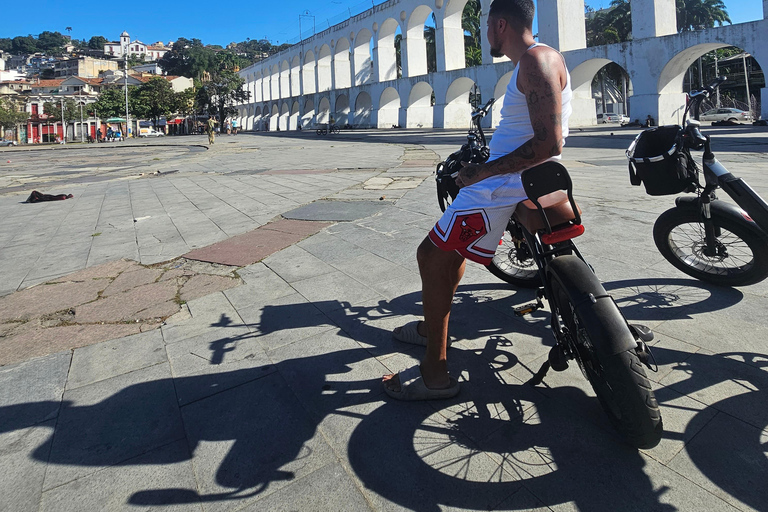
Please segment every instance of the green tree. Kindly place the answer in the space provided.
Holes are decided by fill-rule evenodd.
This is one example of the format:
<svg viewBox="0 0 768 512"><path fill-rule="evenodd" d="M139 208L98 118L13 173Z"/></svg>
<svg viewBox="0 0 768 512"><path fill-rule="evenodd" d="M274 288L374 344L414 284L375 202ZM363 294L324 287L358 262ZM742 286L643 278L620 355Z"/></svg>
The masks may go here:
<svg viewBox="0 0 768 512"><path fill-rule="evenodd" d="M18 124L23 123L29 118L28 114L19 110L18 105L14 100L9 97L0 97L0 126L6 129L10 129L15 128Z"/></svg>
<svg viewBox="0 0 768 512"><path fill-rule="evenodd" d="M26 54L26 55L34 53L38 51L37 46L37 40L33 36L30 35L26 36L17 36L12 39L11 52L18 54Z"/></svg>
<svg viewBox="0 0 768 512"><path fill-rule="evenodd" d="M432 22L431 26L426 24L424 26L424 37L426 46L427 68L427 72L437 72L436 43L435 25L436 21L434 11L431 15L431 20Z"/></svg>
<svg viewBox="0 0 768 512"><path fill-rule="evenodd" d="M10 38L0 38L0 51L9 52L13 51L12 50L12 39Z"/></svg>
<svg viewBox="0 0 768 512"><path fill-rule="evenodd" d="M44 52L51 55L62 55L62 47L67 43L67 39L61 33L57 32L44 31L38 35L37 44L38 51Z"/></svg>
<svg viewBox="0 0 768 512"><path fill-rule="evenodd" d="M183 38L178 38L171 49L157 62L166 74L183 76L193 78L200 78L204 72L215 69L216 61L216 53L211 49L205 47L199 39L194 39L190 40Z"/></svg>
<svg viewBox="0 0 768 512"><path fill-rule="evenodd" d="M725 23L732 24L725 6L722 0L677 0L677 27L679 32L691 31L714 27L716 25L721 26Z"/></svg>
<svg viewBox="0 0 768 512"><path fill-rule="evenodd" d="M234 71L224 69L211 72L211 79L203 83L197 91L196 97L199 107L218 119L219 125L223 126L225 119L230 116L234 116L238 111L235 105L246 101L250 98L250 92L242 88L245 80Z"/></svg>
<svg viewBox="0 0 768 512"><path fill-rule="evenodd" d="M62 113L62 101L52 102L45 102L43 105L43 111L48 117L49 122L52 123L61 122L63 117L65 126L80 119L80 106L72 99L68 98L63 101L63 116ZM67 131L65 127L64 132L65 140L66 138Z"/></svg>
<svg viewBox="0 0 768 512"><path fill-rule="evenodd" d="M125 102L124 89L117 87L112 87L102 90L97 101L91 105L91 109L99 119L105 120L109 118L125 116ZM133 88L129 87L129 94ZM131 106L129 101L129 107Z"/></svg>
<svg viewBox="0 0 768 512"><path fill-rule="evenodd" d="M96 50L103 50L104 46L107 42L107 39L103 36L94 36L89 39L87 44L88 48Z"/></svg>
<svg viewBox="0 0 768 512"><path fill-rule="evenodd" d="M133 114L139 118L150 119L153 121L153 125L157 128L157 122L160 117L166 117L174 113L178 105L177 97L170 83L164 78L160 77L156 77L151 79L146 83L134 89L131 93L131 105Z"/></svg>
<svg viewBox="0 0 768 512"><path fill-rule="evenodd" d="M481 38L480 5L479 0L469 0L465 5L462 15L462 27L464 31L465 53L465 67L477 66L482 64Z"/></svg>

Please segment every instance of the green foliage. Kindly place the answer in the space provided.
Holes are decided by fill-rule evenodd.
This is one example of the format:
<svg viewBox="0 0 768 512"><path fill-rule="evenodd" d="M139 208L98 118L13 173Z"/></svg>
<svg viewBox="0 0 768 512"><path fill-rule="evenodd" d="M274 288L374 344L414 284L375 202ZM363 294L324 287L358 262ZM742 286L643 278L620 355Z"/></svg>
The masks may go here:
<svg viewBox="0 0 768 512"><path fill-rule="evenodd" d="M11 52L18 54L31 54L37 52L37 40L31 35L26 36L17 36L12 39L12 43Z"/></svg>
<svg viewBox="0 0 768 512"><path fill-rule="evenodd" d="M679 32L691 31L714 27L716 25L721 26L725 23L731 24L725 5L722 0L677 0L677 27Z"/></svg>
<svg viewBox="0 0 768 512"><path fill-rule="evenodd" d="M96 50L103 50L104 46L107 42L106 38L102 36L94 36L89 39L87 46L88 48Z"/></svg>
<svg viewBox="0 0 768 512"><path fill-rule="evenodd" d="M212 116L217 117L221 127L227 117L236 115L238 111L235 105L242 102L246 102L250 97L250 92L242 88L246 81L235 72L227 69L223 69L212 72L210 80L202 83L201 87L197 90L196 99L198 106Z"/></svg>
<svg viewBox="0 0 768 512"><path fill-rule="evenodd" d="M171 84L165 79L161 77L155 77L148 82L132 90L130 94L130 110L136 117L153 120L153 124L157 127L157 121L160 117L169 116L175 112L178 103L176 95L172 88Z"/></svg>
<svg viewBox="0 0 768 512"><path fill-rule="evenodd" d="M194 39L190 40L183 38L179 38L174 44L171 50L167 52L158 62L159 66L168 74L196 78L200 78L204 72L214 69L216 54L212 49L205 47L199 39Z"/></svg>
<svg viewBox="0 0 768 512"><path fill-rule="evenodd" d="M462 27L464 31L465 41L465 67L477 66L482 64L480 11L481 9L479 0L469 0L465 5L462 15Z"/></svg>
<svg viewBox="0 0 768 512"><path fill-rule="evenodd" d="M116 87L113 87L102 90L97 101L90 106L97 117L103 120L114 117L125 117L125 98L123 89ZM133 87L129 87L129 94L132 88Z"/></svg>
<svg viewBox="0 0 768 512"><path fill-rule="evenodd" d="M12 48L12 39L10 38L0 38L0 51L7 52L11 52Z"/></svg>
<svg viewBox="0 0 768 512"><path fill-rule="evenodd" d="M24 123L28 118L28 114L25 112L20 112L14 100L10 98L0 97L0 126L6 129L11 129L20 123Z"/></svg>
<svg viewBox="0 0 768 512"><path fill-rule="evenodd" d="M80 106L72 99L68 98L63 101L63 117L66 124L80 119ZM57 101L55 102L45 102L43 105L43 111L49 118L51 122L60 122L62 119L62 101Z"/></svg>

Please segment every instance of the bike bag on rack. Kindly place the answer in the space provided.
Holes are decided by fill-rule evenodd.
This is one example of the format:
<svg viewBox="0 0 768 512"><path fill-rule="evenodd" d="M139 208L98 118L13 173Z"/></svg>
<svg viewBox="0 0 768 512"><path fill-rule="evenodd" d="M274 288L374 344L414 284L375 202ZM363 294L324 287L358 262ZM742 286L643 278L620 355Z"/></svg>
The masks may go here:
<svg viewBox="0 0 768 512"><path fill-rule="evenodd" d="M636 186L643 184L648 195L671 195L686 191L694 191L698 181L698 170L689 153L684 148L682 140L683 131L679 125L671 125L652 128L641 132L632 143L626 152L629 163L630 182Z"/></svg>

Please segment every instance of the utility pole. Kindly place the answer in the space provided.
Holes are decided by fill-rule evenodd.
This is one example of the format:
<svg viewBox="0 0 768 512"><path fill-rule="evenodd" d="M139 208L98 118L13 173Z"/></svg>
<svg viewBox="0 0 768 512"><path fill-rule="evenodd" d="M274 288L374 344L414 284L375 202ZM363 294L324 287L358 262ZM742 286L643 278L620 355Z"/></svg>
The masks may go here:
<svg viewBox="0 0 768 512"><path fill-rule="evenodd" d="M128 50L130 46L130 41L127 47L126 45L124 56L124 78L125 100L126 124L126 133L124 134L126 139L128 138L130 129L130 123L128 101Z"/></svg>
<svg viewBox="0 0 768 512"><path fill-rule="evenodd" d="M62 143L66 145L66 128L64 112L64 100L63 95L60 99L61 103L61 108L62 128L63 126L62 135Z"/></svg>

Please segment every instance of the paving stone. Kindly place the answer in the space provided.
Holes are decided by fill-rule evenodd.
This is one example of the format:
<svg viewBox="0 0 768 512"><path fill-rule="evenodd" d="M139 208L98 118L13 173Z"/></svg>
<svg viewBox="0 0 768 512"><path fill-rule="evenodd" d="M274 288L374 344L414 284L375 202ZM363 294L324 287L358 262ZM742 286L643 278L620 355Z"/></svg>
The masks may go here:
<svg viewBox="0 0 768 512"><path fill-rule="evenodd" d="M293 282L291 286L309 301L316 304L321 311L326 312L332 309L351 306L367 300L377 298L378 294L373 290L339 271Z"/></svg>
<svg viewBox="0 0 768 512"><path fill-rule="evenodd" d="M289 283L328 273L333 272L334 268L321 260L313 256L301 248L296 246L291 246L265 259L263 263L280 277Z"/></svg>
<svg viewBox="0 0 768 512"><path fill-rule="evenodd" d="M162 273L161 269L140 267L134 270L122 272L101 294L102 297L108 297L148 284L153 283L158 280Z"/></svg>
<svg viewBox="0 0 768 512"><path fill-rule="evenodd" d="M697 418L690 423L704 428L668 466L678 473L739 510L762 510L768 498L768 492L763 484L768 476L768 461L765 455L765 446L768 439L768 430L756 428L726 414L720 413L710 421L706 418Z"/></svg>
<svg viewBox="0 0 768 512"><path fill-rule="evenodd" d="M243 320L223 293L215 293L204 297L190 301L185 305L188 309L192 318L188 320L165 325L161 328L166 344L174 343L184 339L203 334L207 331L213 329L244 325Z"/></svg>
<svg viewBox="0 0 768 512"><path fill-rule="evenodd" d="M68 351L0 368L0 432L15 430L53 419L58 415L61 400L64 390L72 354Z"/></svg>
<svg viewBox="0 0 768 512"><path fill-rule="evenodd" d="M179 292L181 300L186 301L202 297L209 294L226 290L240 285L241 281L239 279L227 277L210 275L196 275L189 278L182 286Z"/></svg>
<svg viewBox="0 0 768 512"><path fill-rule="evenodd" d="M131 270L140 268L137 262L124 259L118 259L118 260L90 267L80 271L62 277L54 280L52 282L84 281L90 279L112 279L123 273Z"/></svg>
<svg viewBox="0 0 768 512"><path fill-rule="evenodd" d="M114 465L131 459L184 437L181 420L168 364L159 364L65 392L50 456L44 489L49 490L98 471L102 467Z"/></svg>
<svg viewBox="0 0 768 512"><path fill-rule="evenodd" d="M167 346L167 352L175 382L179 404L184 405L270 374L277 370L259 344L255 342L251 333L243 326L210 330L204 334L183 340Z"/></svg>
<svg viewBox="0 0 768 512"><path fill-rule="evenodd" d="M243 511L256 512L267 510L327 510L355 512L360 512L372 509L349 476L339 464L330 464L294 482L286 488L276 492L261 500L242 509Z"/></svg>
<svg viewBox="0 0 768 512"><path fill-rule="evenodd" d="M144 285L98 301L75 308L75 320L80 323L131 321L167 317L179 311L179 304L174 302L177 292L176 283L166 281Z"/></svg>
<svg viewBox="0 0 768 512"><path fill-rule="evenodd" d="M333 452L316 430L316 425L308 417L285 382L276 372L268 376L248 383L184 407L182 411L189 444L195 456L195 473L201 495L248 491L244 495L256 494L254 497L243 497L237 503L242 506L263 498L336 461ZM232 505L226 501L210 501L205 508L211 511L229 511Z"/></svg>
<svg viewBox="0 0 768 512"><path fill-rule="evenodd" d="M0 297L0 321L5 322L11 320L21 320L53 313L84 304L96 299L99 292L109 284L106 280L90 280L88 281L58 283L33 287L4 297Z"/></svg>
<svg viewBox="0 0 768 512"><path fill-rule="evenodd" d="M0 482L0 509L15 512L38 511L47 463L47 454L50 449L52 435L55 425L55 419L30 427L11 430L0 429L0 467L7 468Z"/></svg>
<svg viewBox="0 0 768 512"><path fill-rule="evenodd" d="M134 323L132 324L117 324L65 325L48 328L37 326L5 339L0 344L0 365L9 364L32 358L69 350L140 332L142 325Z"/></svg>
<svg viewBox="0 0 768 512"><path fill-rule="evenodd" d="M352 221L371 216L382 210L388 206L381 202L359 201L326 201L320 200L305 206L283 213L283 217L289 219L315 221Z"/></svg>
<svg viewBox="0 0 768 512"><path fill-rule="evenodd" d="M148 332L142 333L76 349L73 354L67 386L68 390L80 387L156 364L162 363L167 361L161 330L156 329Z"/></svg>

